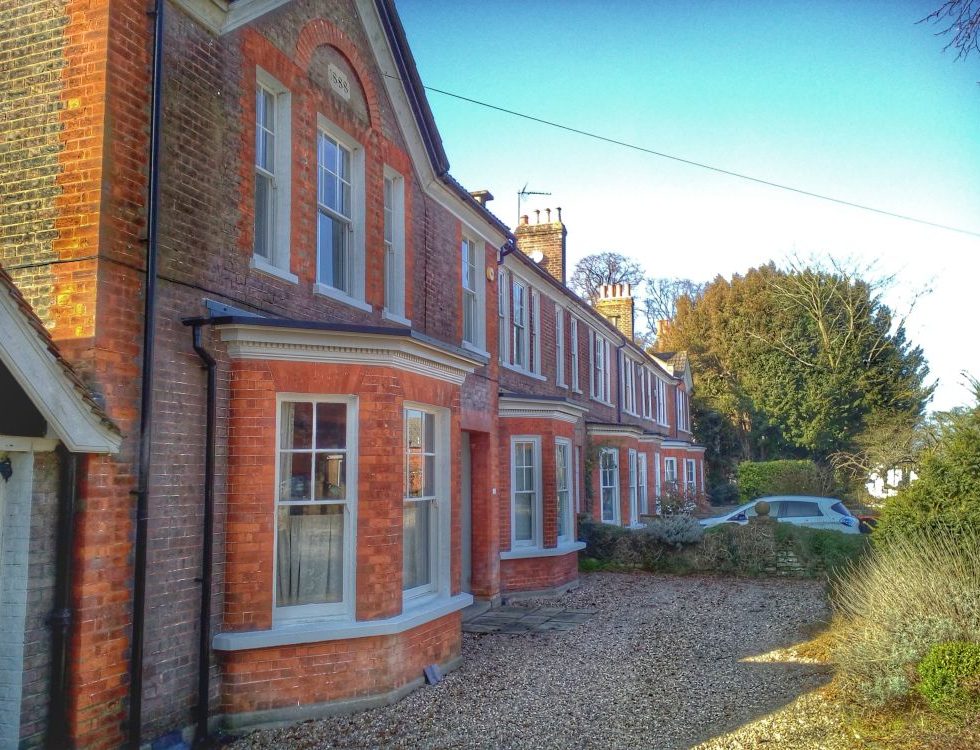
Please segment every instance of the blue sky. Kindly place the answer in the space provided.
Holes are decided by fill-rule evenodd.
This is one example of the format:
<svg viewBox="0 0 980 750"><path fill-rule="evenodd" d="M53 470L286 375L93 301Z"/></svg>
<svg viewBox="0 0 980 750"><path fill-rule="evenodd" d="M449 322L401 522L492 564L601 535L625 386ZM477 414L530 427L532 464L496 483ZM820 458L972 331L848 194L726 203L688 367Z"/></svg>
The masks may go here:
<svg viewBox="0 0 980 750"><path fill-rule="evenodd" d="M586 0L468 3L437 0L399 0L398 5L424 84L670 154L894 212L980 232L980 55L958 63L929 24L915 24L940 2L590 2ZM585 138L430 92L429 99L456 178L471 190L488 188L497 198L489 207L508 224L516 223L518 189L552 192L552 196L527 200L523 210L562 206L571 264L592 251L613 250L640 258L650 275L706 280L791 256L846 259L876 275L897 276L886 300L901 313L924 290L909 318L909 336L924 348L939 387L932 407L943 409L968 401L960 371L980 375L980 354L975 327L980 238L926 227L773 189Z"/></svg>

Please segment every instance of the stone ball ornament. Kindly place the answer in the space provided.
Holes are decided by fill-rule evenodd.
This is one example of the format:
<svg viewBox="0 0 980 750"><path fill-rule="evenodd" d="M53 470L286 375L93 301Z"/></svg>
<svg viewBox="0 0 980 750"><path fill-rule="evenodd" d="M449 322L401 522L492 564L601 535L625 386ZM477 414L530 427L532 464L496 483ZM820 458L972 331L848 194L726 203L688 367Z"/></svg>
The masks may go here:
<svg viewBox="0 0 980 750"><path fill-rule="evenodd" d="M768 517L770 512L770 504L765 501L760 501L755 504L754 509L758 517L763 518Z"/></svg>

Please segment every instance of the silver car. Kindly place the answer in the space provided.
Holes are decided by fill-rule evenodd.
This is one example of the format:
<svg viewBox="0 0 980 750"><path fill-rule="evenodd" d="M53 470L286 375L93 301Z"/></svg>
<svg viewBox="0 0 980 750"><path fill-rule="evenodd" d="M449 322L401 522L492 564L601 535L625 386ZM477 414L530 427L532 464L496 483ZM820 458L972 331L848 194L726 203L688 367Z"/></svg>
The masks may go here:
<svg viewBox="0 0 980 750"><path fill-rule="evenodd" d="M759 498L723 515L700 520L702 526L709 527L725 523L736 523L744 525L757 514L755 507L758 502L765 501L770 505L769 517L785 522L820 529L834 530L850 534L860 534L859 522L839 499L823 497L782 495Z"/></svg>

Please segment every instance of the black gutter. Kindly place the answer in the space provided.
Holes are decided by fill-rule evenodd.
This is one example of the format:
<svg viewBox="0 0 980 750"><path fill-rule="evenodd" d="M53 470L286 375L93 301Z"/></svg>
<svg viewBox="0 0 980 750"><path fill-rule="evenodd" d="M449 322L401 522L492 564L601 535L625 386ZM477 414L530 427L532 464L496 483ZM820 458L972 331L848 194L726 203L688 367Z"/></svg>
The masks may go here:
<svg viewBox="0 0 980 750"><path fill-rule="evenodd" d="M48 623L51 629L51 679L49 689L49 703L48 722L44 745L47 750L71 750L74 746L70 739L68 731L69 648L73 617L71 600L75 518L78 496L79 456L68 451L64 446L59 444L57 452L61 468L59 483L54 597L53 608L48 618Z"/></svg>
<svg viewBox="0 0 980 750"><path fill-rule="evenodd" d="M148 165L146 270L143 317L144 321L137 485L136 494L136 530L134 548L133 619L131 644L129 705L127 731L129 748L139 750L142 731L143 656L145 633L146 581L148 534L148 492L152 450L153 366L155 339L159 189L159 159L161 135L164 13L164 0L155 0L154 9L150 13L154 20L154 34L152 63L149 161Z"/></svg>
<svg viewBox="0 0 980 750"><path fill-rule="evenodd" d="M216 420L216 360L201 344L201 322L193 323L192 336L194 350L200 358L207 373L206 400L206 425L204 483L204 513L202 533L201 590L199 619L198 692L197 721L194 742L195 749L204 746L208 739L209 731L208 727L210 694L211 616L213 573L215 430Z"/></svg>

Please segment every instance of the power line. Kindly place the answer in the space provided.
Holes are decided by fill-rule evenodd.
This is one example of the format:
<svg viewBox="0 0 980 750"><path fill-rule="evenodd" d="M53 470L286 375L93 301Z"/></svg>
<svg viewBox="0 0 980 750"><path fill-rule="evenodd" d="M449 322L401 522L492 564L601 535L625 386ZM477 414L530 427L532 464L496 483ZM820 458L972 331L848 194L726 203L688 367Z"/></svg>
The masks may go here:
<svg viewBox="0 0 980 750"><path fill-rule="evenodd" d="M940 229L980 238L980 232L969 230L869 206L760 178L666 153L524 113L430 86L423 86L426 90L534 122L636 151L774 188L890 217Z"/></svg>

